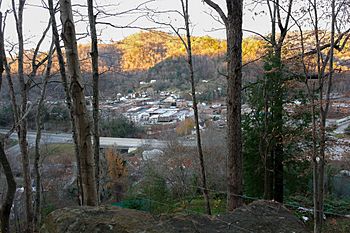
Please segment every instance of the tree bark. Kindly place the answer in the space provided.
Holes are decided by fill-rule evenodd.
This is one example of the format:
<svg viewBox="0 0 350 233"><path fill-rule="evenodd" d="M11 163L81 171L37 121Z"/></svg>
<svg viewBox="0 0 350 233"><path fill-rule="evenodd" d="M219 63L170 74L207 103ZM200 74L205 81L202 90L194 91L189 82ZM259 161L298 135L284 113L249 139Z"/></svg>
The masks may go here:
<svg viewBox="0 0 350 233"><path fill-rule="evenodd" d="M96 31L96 17L93 11L93 0L88 0L88 11L90 28L91 42L91 56L92 64L93 86L93 99L92 103L93 107L93 131L94 153L94 157L96 169L96 184L98 199L99 201L100 177L100 150L99 127L99 79L98 56L98 43Z"/></svg>
<svg viewBox="0 0 350 233"><path fill-rule="evenodd" d="M60 7L62 27L63 27L62 36L65 45L68 68L69 75L71 79L71 96L74 104L72 105L77 129L79 150L80 161L82 180L82 185L84 196L83 204L93 206L97 205L96 181L95 172L95 166L92 147L91 136L91 128L88 116L83 85L81 75L77 46L75 29L72 12L71 4L71 0L60 0Z"/></svg>
<svg viewBox="0 0 350 233"><path fill-rule="evenodd" d="M7 158L4 150L4 146L3 142L0 142L0 163L4 170L4 172L6 177L7 185L7 191L6 196L4 202L1 207L0 212L1 232L4 233L9 233L10 231L10 215L16 190L16 183L14 178L13 173Z"/></svg>
<svg viewBox="0 0 350 233"><path fill-rule="evenodd" d="M284 191L284 168L283 164L284 158L283 133L283 127L284 123L283 120L283 116L284 90L283 92L284 83L282 71L281 51L281 47L279 45L274 53L274 63L276 69L273 82L274 82L273 97L272 115L274 126L275 138L275 142L272 148L272 153L271 157L273 160L273 168L274 174L273 183L273 199L278 202L283 203Z"/></svg>
<svg viewBox="0 0 350 233"><path fill-rule="evenodd" d="M194 112L194 116L196 129L196 134L198 153L200 164L201 173L202 189L203 194L205 203L206 213L209 215L211 215L210 199L208 190L207 185L206 171L205 167L204 156L202 146L200 129L198 109L196 96L196 92L194 78L194 70L193 63L192 48L189 17L188 0L181 0L184 18L185 22L186 34L187 43L183 44L186 46L187 54L187 62L189 67L192 98L192 103Z"/></svg>
<svg viewBox="0 0 350 233"><path fill-rule="evenodd" d="M241 98L242 76L242 14L243 0L232 0L226 1L228 11L226 27L227 37L227 80L228 84L227 95L227 114L228 136L228 167L227 182L228 186L227 203L227 208L230 212L243 205L243 201L242 197L243 193L243 186L242 143L241 120Z"/></svg>
<svg viewBox="0 0 350 233"><path fill-rule="evenodd" d="M271 153L265 153L265 158L264 177L264 199L268 200L272 200L273 198L273 168L273 154Z"/></svg>
<svg viewBox="0 0 350 233"><path fill-rule="evenodd" d="M211 0L203 0L218 13L225 24L227 40L227 85L227 124L228 128L227 139L228 154L227 163L227 210L231 211L243 205L243 166L242 147L241 112L241 101L242 79L242 44L243 0L226 0L227 10L228 12L226 16L220 6Z"/></svg>
<svg viewBox="0 0 350 233"><path fill-rule="evenodd" d="M51 76L52 59L54 43L52 43L50 49L48 56L48 60L42 90L38 104L36 116L36 132L35 151L34 168L36 188L35 197L34 223L35 232L39 232L41 223L41 201L42 197L41 181L40 160L41 156L40 149L41 138L42 126L43 126L42 121L42 116L47 87L48 82Z"/></svg>
<svg viewBox="0 0 350 233"><path fill-rule="evenodd" d="M322 231L324 208L324 187L325 165L326 135L326 121L331 102L330 96L331 92L334 72L334 50L336 45L341 52L350 37L346 36L343 40L344 33L347 34L350 29L348 29L342 33L338 32L338 37L335 41L336 26L337 24L337 13L346 5L340 4L336 10L336 0L331 0L331 30L330 37L329 50L326 54L322 53L323 47L321 44L325 42L321 39L319 34L321 30L319 28L320 18L318 10L320 6L318 2L315 0L312 3L312 7L308 12L313 22L313 32L315 41L317 58L316 65L316 73L318 80L318 84L317 88L315 87L316 83L313 83L313 88L311 89L308 81L309 73L306 68L305 55L309 55L305 52L303 35L301 36L302 48L302 61L306 78L305 82L312 105L312 129L313 147L312 152L313 174L313 187L314 217L314 233L319 233ZM320 115L319 124L317 124L316 115ZM301 33L302 35L302 30L300 25L298 25ZM316 96L315 92L318 92L318 97ZM318 107L316 107L316 100L318 103ZM329 74L326 74L327 67Z"/></svg>
<svg viewBox="0 0 350 233"><path fill-rule="evenodd" d="M22 156L22 165L24 180L25 199L26 213L26 232L31 233L33 230L33 214L32 193L31 178L30 167L30 163L28 150L27 133L27 120L25 116L27 111L28 97L28 91L29 89L24 79L23 60L24 55L24 51L23 28L22 30L23 22L23 13L25 2L25 0L19 0L18 13L17 13L15 4L15 0L12 0L12 5L14 13L15 18L18 41L18 75L20 87L21 97L21 105L19 114L20 118L20 121L17 128L20 149ZM16 106L13 107L16 108Z"/></svg>
<svg viewBox="0 0 350 233"><path fill-rule="evenodd" d="M70 93L69 86L69 82L67 78L64 57L61 49L60 40L55 17L55 12L53 4L53 0L48 0L49 9L52 26L53 37L55 45L57 55L58 59L59 67L62 83L64 88L66 104L68 109L70 113L71 127L73 143L74 143L75 154L77 165L78 173L77 177L78 197L78 202L81 206L84 198L84 195L82 187L81 171L79 151L78 143L78 139L75 120L72 105L72 99Z"/></svg>
<svg viewBox="0 0 350 233"><path fill-rule="evenodd" d="M312 100L312 107L311 111L312 115L312 137L313 145L312 149L313 179L313 193L314 213L313 212L314 220L314 232L316 233L320 231L319 227L320 227L319 221L318 210L319 205L318 198L319 189L318 180L318 174L319 168L318 170L317 153L317 140L316 133L317 129L316 118L316 109L314 97L314 87L311 93L311 91L309 87L308 86L309 95L311 96Z"/></svg>
<svg viewBox="0 0 350 233"><path fill-rule="evenodd" d="M1 227L0 229L2 233L10 233L10 215L16 190L16 184L10 164L6 156L4 149L4 143L0 140L0 163L3 168L6 178L7 186L7 190L5 199L0 209L0 217ZM2 29L3 25L2 20L2 12L0 12L0 50L3 50L0 54L0 79L1 77L0 86L0 91L2 86L2 77L4 70L4 61L5 57L4 48L4 37ZM0 6L1 8L1 3Z"/></svg>

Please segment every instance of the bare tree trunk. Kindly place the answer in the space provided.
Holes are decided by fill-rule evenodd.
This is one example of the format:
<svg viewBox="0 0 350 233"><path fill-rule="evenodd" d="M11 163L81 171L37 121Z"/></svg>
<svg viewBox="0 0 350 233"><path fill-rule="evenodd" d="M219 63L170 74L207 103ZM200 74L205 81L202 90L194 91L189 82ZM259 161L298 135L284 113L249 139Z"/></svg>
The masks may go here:
<svg viewBox="0 0 350 233"><path fill-rule="evenodd" d="M53 37L55 44L59 65L61 78L64 89L65 95L66 104L68 109L70 113L71 127L76 159L78 172L77 178L78 198L78 204L82 205L84 194L82 188L82 184L79 154L78 139L76 128L76 124L72 107L72 101L69 89L69 86L66 74L65 64L63 54L60 45L59 33L58 32L57 25L55 17L55 12L53 4L53 0L48 0L49 9L50 13L51 21L52 25Z"/></svg>
<svg viewBox="0 0 350 233"><path fill-rule="evenodd" d="M227 210L232 211L236 208L243 205L243 169L242 146L241 117L241 100L242 78L242 28L243 6L243 0L226 0L227 10L227 17L218 4L215 3L211 0L203 0L217 12L225 24L227 40L227 82L228 86L227 91L227 121L228 131L227 144L228 148L227 171Z"/></svg>
<svg viewBox="0 0 350 233"><path fill-rule="evenodd" d="M325 71L327 66L327 62L325 64L322 59L322 67L320 85L320 149L319 158L317 162L318 168L318 187L317 200L318 208L316 209L317 215L318 227L315 223L315 232L320 233L322 230L324 210L324 197L325 193L324 188L325 180L325 162L326 140L326 121L329 110L330 102L330 95L332 87L334 68L333 62L334 62L335 33L336 21L336 11L335 0L332 0L331 5L332 10L331 19L331 25L330 48L326 61L330 61L329 62L329 76L325 75ZM327 80L326 90L324 92L323 89L325 80ZM322 58L322 54L318 55ZM325 99L323 98L325 94Z"/></svg>
<svg viewBox="0 0 350 233"><path fill-rule="evenodd" d="M61 20L63 28L62 37L65 45L69 74L71 78L71 95L73 102L73 106L72 104L78 136L78 140L80 161L84 199L83 204L93 206L97 205L97 201L95 167L92 147L90 123L88 117L84 91L84 87L82 81L79 60L77 46L75 29L72 12L71 4L70 0L60 0L60 4Z"/></svg>
<svg viewBox="0 0 350 233"><path fill-rule="evenodd" d="M242 10L243 5L242 0L231 0L227 2L228 15L226 27L227 35L227 79L228 83L227 98L227 114L228 136L228 168L227 181L228 185L227 204L227 209L231 211L239 207L244 203L242 198L243 192L242 141L241 124L241 104L242 68Z"/></svg>
<svg viewBox="0 0 350 233"><path fill-rule="evenodd" d="M337 50L341 51L349 39L349 35L343 38L344 34L348 33L350 29L349 29L344 33L340 33L336 41L335 38L335 32L337 12L339 12L344 5L339 3L339 9L336 9L336 1L332 0L331 5L331 30L329 47L329 51L325 54L322 53L322 40L319 36L319 19L318 12L319 6L318 2L314 0L309 13L313 23L317 58L317 67L316 72L318 79L318 87L315 89L315 82L313 85L312 92L309 86L308 79L309 75L306 67L305 56L305 52L303 34L300 24L298 26L301 34L302 54L302 61L306 78L305 82L312 105L312 127L313 147L312 151L313 173L313 191L314 213L314 233L319 233L322 231L324 208L324 185L326 138L326 121L330 105L330 99L334 70L334 49L337 44ZM316 117L316 100L319 100L319 112L320 117L319 124L317 124ZM315 92L317 90L320 92L317 98ZM329 74L326 74L327 67Z"/></svg>
<svg viewBox="0 0 350 233"><path fill-rule="evenodd" d="M7 185L7 191L5 200L1 207L0 212L1 232L4 233L9 233L10 231L10 215L16 190L16 183L13 174L12 170L8 161L4 150L4 146L3 142L0 142L0 163L4 170L4 172L6 177Z"/></svg>
<svg viewBox="0 0 350 233"><path fill-rule="evenodd" d="M319 202L318 201L318 196L317 194L319 193L318 186L318 172L317 151L317 138L316 133L317 129L316 120L316 115L314 95L314 88L315 90L314 86L312 91L311 91L309 86L307 86L308 88L309 95L311 99L312 109L311 108L312 120L312 140L313 138L312 155L313 175L313 191L314 215L314 231L315 233L321 231L317 228L319 228L318 211Z"/></svg>
<svg viewBox="0 0 350 233"><path fill-rule="evenodd" d="M96 30L96 17L93 12L93 0L88 0L88 9L90 29L91 39L91 55L92 63L93 85L93 131L94 153L95 167L96 167L95 171L96 177L96 184L98 199L99 201L100 177L100 156L99 154L100 150L99 127L99 80L98 57L98 44Z"/></svg>
<svg viewBox="0 0 350 233"><path fill-rule="evenodd" d="M4 144L1 138L0 145L0 163L3 168L6 178L7 186L7 190L5 199L0 209L0 218L1 226L0 231L3 233L10 233L10 215L16 190L16 184L11 167L5 153L4 148ZM0 56L0 79L1 77L0 86L0 91L2 86L2 77L4 70L4 61L5 57L4 48L4 37L2 29L3 26L2 21L2 12L0 12L0 51L1 49ZM1 0L0 2L0 8L1 6Z"/></svg>
<svg viewBox="0 0 350 233"><path fill-rule="evenodd" d="M48 56L48 60L45 74L44 81L41 94L38 104L37 108L36 121L36 132L35 151L34 170L36 181L35 179L36 187L35 199L34 222L34 227L36 232L39 232L40 227L41 223L41 201L42 197L41 188L41 183L40 160L41 156L40 149L41 138L42 126L43 126L42 121L42 116L47 87L48 82L51 76L52 59L54 44L52 42Z"/></svg>
<svg viewBox="0 0 350 233"><path fill-rule="evenodd" d="M190 28L189 15L188 0L181 0L184 18L185 22L186 34L187 43L183 43L186 47L187 53L187 60L190 72L190 78L192 98L192 102L193 106L195 123L196 127L196 135L198 151L199 158L200 162L201 174L202 186L202 190L205 202L206 212L209 215L211 215L210 199L207 186L206 173L202 146L200 129L198 109L196 96L196 92L194 78L193 58L192 53L192 48Z"/></svg>
<svg viewBox="0 0 350 233"><path fill-rule="evenodd" d="M30 164L29 155L28 151L27 132L27 120L25 116L27 111L28 95L28 90L29 88L25 82L24 77L23 63L24 49L23 31L22 27L23 23L23 13L25 2L25 0L19 0L18 15L17 14L15 3L15 0L12 0L13 13L15 17L16 26L18 39L18 73L21 95L20 119L20 123L18 125L17 130L19 141L20 150L22 155L22 165L24 180L25 199L26 213L26 222L27 220L26 232L31 233L33 230L33 214L32 191L31 181Z"/></svg>
<svg viewBox="0 0 350 233"><path fill-rule="evenodd" d="M272 156L270 152L269 143L270 145L270 138L271 136L269 132L269 123L270 123L268 114L269 112L269 93L270 87L268 86L269 82L268 78L265 74L264 81L264 128L263 133L260 140L262 142L260 146L260 155L263 155L264 161L264 199L265 199L269 200L273 198L273 179Z"/></svg>

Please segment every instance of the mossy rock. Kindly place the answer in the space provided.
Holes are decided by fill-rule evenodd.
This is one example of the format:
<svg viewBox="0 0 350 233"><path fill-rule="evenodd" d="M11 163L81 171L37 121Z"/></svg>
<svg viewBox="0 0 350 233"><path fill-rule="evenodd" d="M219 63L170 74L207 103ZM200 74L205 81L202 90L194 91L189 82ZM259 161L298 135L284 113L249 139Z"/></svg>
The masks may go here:
<svg viewBox="0 0 350 233"><path fill-rule="evenodd" d="M231 213L217 216L211 216L187 214L165 215L157 217L145 212L117 207L74 207L57 210L50 214L44 222L41 233L140 233L240 233L245 233L249 232L254 233L306 233L307 231L302 222L281 205L274 202L258 201L238 209Z"/></svg>

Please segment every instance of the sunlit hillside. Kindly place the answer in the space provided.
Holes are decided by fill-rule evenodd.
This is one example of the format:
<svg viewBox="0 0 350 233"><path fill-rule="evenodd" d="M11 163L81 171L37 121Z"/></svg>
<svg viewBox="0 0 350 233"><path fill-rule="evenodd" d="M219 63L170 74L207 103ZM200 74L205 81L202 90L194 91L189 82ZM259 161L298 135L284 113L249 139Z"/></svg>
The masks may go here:
<svg viewBox="0 0 350 233"><path fill-rule="evenodd" d="M99 43L99 64L101 72L113 71L122 72L133 72L146 71L156 66L157 64L186 56L186 52L185 47L180 39L175 35L158 31L152 31L148 32L140 32L129 36L122 40L105 44ZM225 53L227 48L225 40L221 40L206 36L200 37L192 37L192 52L194 57L203 57L210 59L224 58ZM244 63L261 60L266 54L268 46L265 40L258 37L248 37L243 40L242 48L243 60ZM297 33L290 33L284 47L283 57L287 59L291 57L296 57L292 61L294 65L299 63L295 63L300 57L296 56L301 53L300 37ZM91 71L90 48L89 44L81 44L78 46L82 72L88 73ZM350 56L347 44L345 49L340 52L336 51L335 61L338 68L349 69L348 59ZM25 70L28 75L32 69L31 61L33 56L34 50L27 50L25 58ZM306 52L312 49L313 40L312 33L305 33L305 50ZM58 72L58 62L55 56L53 63L53 71ZM14 73L17 69L17 63L13 62L10 67ZM315 57L312 56L307 59L311 68ZM46 53L38 54L37 61L44 57ZM43 72L45 67L41 67L38 72ZM324 52L326 54L327 48Z"/></svg>

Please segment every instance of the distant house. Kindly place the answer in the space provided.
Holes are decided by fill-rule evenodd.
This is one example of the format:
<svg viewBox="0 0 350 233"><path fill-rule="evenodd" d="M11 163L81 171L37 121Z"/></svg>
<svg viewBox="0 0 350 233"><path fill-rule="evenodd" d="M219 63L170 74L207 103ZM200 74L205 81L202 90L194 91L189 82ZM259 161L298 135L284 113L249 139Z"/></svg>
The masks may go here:
<svg viewBox="0 0 350 233"><path fill-rule="evenodd" d="M193 110L183 109L185 110L181 110L177 112L175 116L178 122L179 120L180 122L185 120L187 118L193 117L194 113Z"/></svg>
<svg viewBox="0 0 350 233"><path fill-rule="evenodd" d="M160 114L156 114L149 117L149 124L157 124L158 123L159 115Z"/></svg>
<svg viewBox="0 0 350 233"><path fill-rule="evenodd" d="M177 99L176 102L176 107L179 108L184 108L188 107L187 101L184 99Z"/></svg>
<svg viewBox="0 0 350 233"><path fill-rule="evenodd" d="M172 96L169 96L162 101L165 103L176 103L176 97Z"/></svg>
<svg viewBox="0 0 350 233"><path fill-rule="evenodd" d="M172 121L176 120L176 118L177 110L172 110L174 111L169 110L171 111L166 111L166 112L160 115L159 116L158 122L172 122Z"/></svg>
<svg viewBox="0 0 350 233"><path fill-rule="evenodd" d="M147 105L148 102L151 101L151 98L144 97L141 97L134 99L133 104L134 102L134 105L138 106L142 106Z"/></svg>
<svg viewBox="0 0 350 233"><path fill-rule="evenodd" d="M141 113L146 110L145 108L141 107L133 107L126 111L126 113L124 113L124 116L128 118L131 121L137 123L140 121Z"/></svg>
<svg viewBox="0 0 350 233"><path fill-rule="evenodd" d="M146 113L147 112L151 115L157 114L153 112L157 111L159 108L160 107L152 107L148 109L147 109Z"/></svg>

